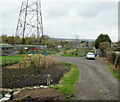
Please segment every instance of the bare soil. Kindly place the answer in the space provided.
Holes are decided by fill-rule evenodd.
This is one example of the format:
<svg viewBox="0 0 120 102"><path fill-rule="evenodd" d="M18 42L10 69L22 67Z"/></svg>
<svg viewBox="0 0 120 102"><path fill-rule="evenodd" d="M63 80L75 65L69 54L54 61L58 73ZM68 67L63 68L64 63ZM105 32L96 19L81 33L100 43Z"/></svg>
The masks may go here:
<svg viewBox="0 0 120 102"><path fill-rule="evenodd" d="M9 66L4 67L6 68L20 68L19 62L18 64L11 65Z"/></svg>
<svg viewBox="0 0 120 102"><path fill-rule="evenodd" d="M21 69L9 68L3 68L2 71L2 87L4 88L8 88L12 89L15 88L19 88L31 86L34 86L47 85L47 77L46 75L50 74L51 84L54 84L59 82L61 77L63 76L63 74L69 71L70 65L66 64L58 64L54 66L54 67L46 69L38 68L37 69L31 68L25 68L27 69L21 68L23 69L19 68Z"/></svg>
<svg viewBox="0 0 120 102"><path fill-rule="evenodd" d="M55 90L53 89L48 88L46 89L37 89L25 90L16 95L14 95L13 100L6 101L9 102L38 102L42 100L42 101L46 102L52 100L64 100L64 96L59 93Z"/></svg>

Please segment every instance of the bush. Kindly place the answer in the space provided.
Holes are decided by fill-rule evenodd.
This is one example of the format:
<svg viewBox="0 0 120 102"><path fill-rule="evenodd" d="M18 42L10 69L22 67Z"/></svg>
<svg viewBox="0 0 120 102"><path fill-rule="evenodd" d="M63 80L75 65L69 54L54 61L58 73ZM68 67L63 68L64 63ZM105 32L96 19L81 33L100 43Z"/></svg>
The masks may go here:
<svg viewBox="0 0 120 102"><path fill-rule="evenodd" d="M27 67L34 68L49 68L53 66L57 63L57 61L54 57L50 56L44 56L40 54L35 54L29 57L25 57L23 58L22 67L29 68Z"/></svg>
<svg viewBox="0 0 120 102"><path fill-rule="evenodd" d="M116 54L113 52L106 52L106 58L110 63L114 64L116 58Z"/></svg>
<svg viewBox="0 0 120 102"><path fill-rule="evenodd" d="M108 61L112 64L116 66L115 67L116 69L117 67L120 72L120 55L118 55L117 63L116 61L116 57L117 57L115 53L116 52L106 52L106 56L105 56L107 60Z"/></svg>
<svg viewBox="0 0 120 102"><path fill-rule="evenodd" d="M49 68L54 66L57 62L57 61L54 57L50 56L44 56L43 58L42 56L40 63L41 61L40 67L43 68Z"/></svg>
<svg viewBox="0 0 120 102"><path fill-rule="evenodd" d="M101 42L99 45L99 49L103 52L106 50L107 51L109 51L111 47L111 46L110 42Z"/></svg>
<svg viewBox="0 0 120 102"><path fill-rule="evenodd" d="M30 59L29 63L31 68L39 68L41 65L41 60L44 56L41 54L33 54L30 58Z"/></svg>

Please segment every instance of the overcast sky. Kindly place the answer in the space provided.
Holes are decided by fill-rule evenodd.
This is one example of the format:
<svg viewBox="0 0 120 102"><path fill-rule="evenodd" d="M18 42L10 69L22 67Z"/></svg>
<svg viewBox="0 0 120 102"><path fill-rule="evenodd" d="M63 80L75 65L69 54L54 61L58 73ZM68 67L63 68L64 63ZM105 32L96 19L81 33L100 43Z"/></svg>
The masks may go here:
<svg viewBox="0 0 120 102"><path fill-rule="evenodd" d="M100 0L92 0L92 2L85 0L42 0L42 10L43 20L44 34L51 36L49 37L64 38L75 38L75 35L78 35L80 39L82 38L91 39L95 39L97 38L99 34L103 33L104 34L108 34L112 40L113 41L117 41L118 39L118 0L107 0L107 2ZM3 1L1 0L0 5L0 33L3 34L14 35L18 19L18 15L20 10L22 0L5 0Z"/></svg>

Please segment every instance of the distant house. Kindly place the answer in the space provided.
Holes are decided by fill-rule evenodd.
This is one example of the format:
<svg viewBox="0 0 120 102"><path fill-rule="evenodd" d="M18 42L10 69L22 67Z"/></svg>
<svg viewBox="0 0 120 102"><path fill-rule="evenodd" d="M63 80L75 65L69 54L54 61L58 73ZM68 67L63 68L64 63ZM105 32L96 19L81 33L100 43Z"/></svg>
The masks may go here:
<svg viewBox="0 0 120 102"><path fill-rule="evenodd" d="M120 44L114 42L111 44L111 48L115 51L120 51Z"/></svg>
<svg viewBox="0 0 120 102"><path fill-rule="evenodd" d="M86 44L85 43L81 43L80 46L81 48L86 47Z"/></svg>
<svg viewBox="0 0 120 102"><path fill-rule="evenodd" d="M31 50L35 48L37 46L33 45L14 45L14 50L16 50L27 49Z"/></svg>
<svg viewBox="0 0 120 102"><path fill-rule="evenodd" d="M96 52L95 54L99 56L104 56L101 54L103 54L101 50L100 49L96 49L95 53Z"/></svg>
<svg viewBox="0 0 120 102"><path fill-rule="evenodd" d="M8 44L0 44L0 55L9 55L13 54L13 46Z"/></svg>
<svg viewBox="0 0 120 102"><path fill-rule="evenodd" d="M56 46L59 48L62 48L62 46L60 45Z"/></svg>
<svg viewBox="0 0 120 102"><path fill-rule="evenodd" d="M33 50L34 48L38 48L39 50L42 49L47 48L47 45L14 45L14 50L19 50L24 49Z"/></svg>

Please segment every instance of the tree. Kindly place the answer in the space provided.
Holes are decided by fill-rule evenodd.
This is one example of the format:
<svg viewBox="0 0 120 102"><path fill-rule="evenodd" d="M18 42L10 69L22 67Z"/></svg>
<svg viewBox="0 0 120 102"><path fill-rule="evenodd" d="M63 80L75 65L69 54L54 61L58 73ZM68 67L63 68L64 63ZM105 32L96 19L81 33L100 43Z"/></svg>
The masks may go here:
<svg viewBox="0 0 120 102"><path fill-rule="evenodd" d="M67 41L59 41L59 45L61 45L63 47L69 45L69 42Z"/></svg>
<svg viewBox="0 0 120 102"><path fill-rule="evenodd" d="M7 37L8 41L7 39L8 42L6 43L10 44L14 44L14 36L9 36Z"/></svg>
<svg viewBox="0 0 120 102"><path fill-rule="evenodd" d="M14 39L14 44L20 44L21 42L21 38L19 36L15 36Z"/></svg>
<svg viewBox="0 0 120 102"><path fill-rule="evenodd" d="M100 34L96 40L95 43L95 48L98 49L101 42L110 42L111 44L111 41L110 37L106 34Z"/></svg>
<svg viewBox="0 0 120 102"><path fill-rule="evenodd" d="M33 36L29 37L25 37L25 44L30 45L38 44L38 39L37 39Z"/></svg>
<svg viewBox="0 0 120 102"><path fill-rule="evenodd" d="M103 52L106 50L110 50L111 46L110 42L100 42L99 47L99 49Z"/></svg>
<svg viewBox="0 0 120 102"><path fill-rule="evenodd" d="M2 40L2 43L8 43L7 39L7 35L3 35L1 36Z"/></svg>
<svg viewBox="0 0 120 102"><path fill-rule="evenodd" d="M51 38L47 35L43 35L42 37L41 35L40 42L42 45L47 45L50 39Z"/></svg>
<svg viewBox="0 0 120 102"><path fill-rule="evenodd" d="M0 39L3 41L1 43L14 44L14 36L11 36L4 35L0 36Z"/></svg>
<svg viewBox="0 0 120 102"><path fill-rule="evenodd" d="M120 46L120 40L117 42L118 46L119 48Z"/></svg>
<svg viewBox="0 0 120 102"><path fill-rule="evenodd" d="M41 36L40 40L40 44L43 45L47 45L48 48L56 48L54 47L58 45L58 43L57 43L51 39L48 35L44 35L42 36Z"/></svg>
<svg viewBox="0 0 120 102"><path fill-rule="evenodd" d="M120 39L117 43L116 41L115 44L114 43L112 47L114 51L120 51Z"/></svg>

